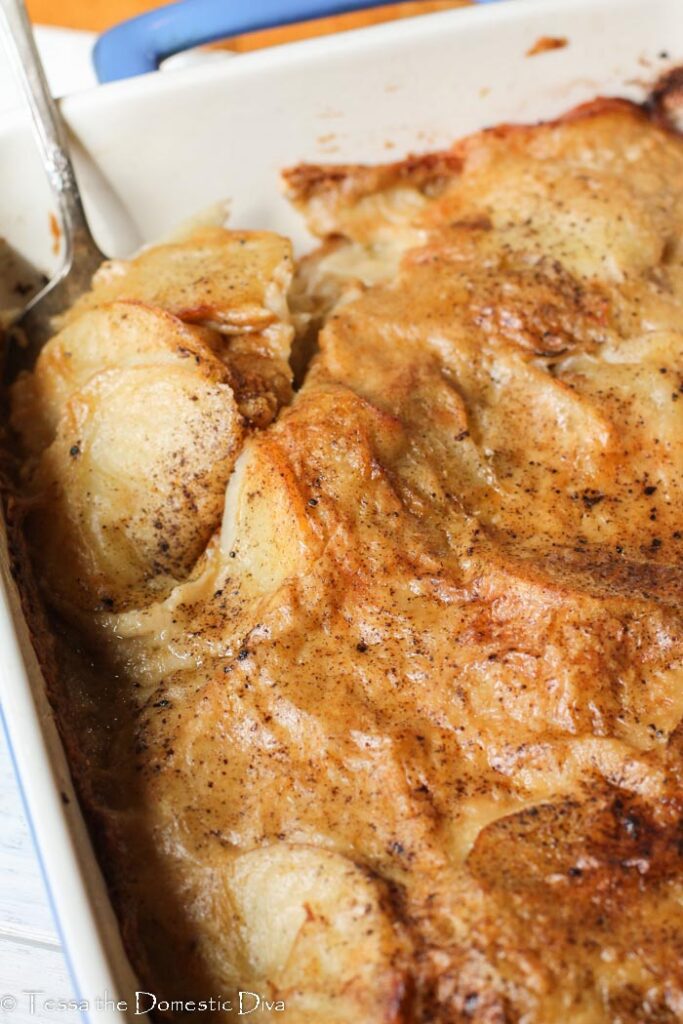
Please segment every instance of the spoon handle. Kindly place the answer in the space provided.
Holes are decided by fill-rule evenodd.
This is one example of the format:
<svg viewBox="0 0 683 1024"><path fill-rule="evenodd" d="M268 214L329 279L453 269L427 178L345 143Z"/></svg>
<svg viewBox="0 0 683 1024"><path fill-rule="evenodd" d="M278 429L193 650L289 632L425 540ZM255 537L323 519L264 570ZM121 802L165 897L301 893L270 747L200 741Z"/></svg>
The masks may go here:
<svg viewBox="0 0 683 1024"><path fill-rule="evenodd" d="M20 81L29 104L39 145L50 184L59 207L63 233L64 271L70 268L75 258L89 262L101 261L102 256L93 239L88 225L68 149L66 126L57 105L51 95L23 0L0 0L0 26L16 77Z"/></svg>

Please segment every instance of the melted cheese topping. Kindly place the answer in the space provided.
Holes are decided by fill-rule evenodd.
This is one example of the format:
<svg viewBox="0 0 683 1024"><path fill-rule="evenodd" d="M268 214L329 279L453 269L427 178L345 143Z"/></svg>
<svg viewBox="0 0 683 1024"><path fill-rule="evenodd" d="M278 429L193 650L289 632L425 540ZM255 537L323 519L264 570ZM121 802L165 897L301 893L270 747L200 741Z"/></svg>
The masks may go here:
<svg viewBox="0 0 683 1024"><path fill-rule="evenodd" d="M336 236L300 269L309 306L327 319L303 386L274 423L246 439L229 478L221 527L187 580L120 613L92 612L102 657L117 664L118 680L83 682L65 716L67 729L111 716L72 752L105 835L105 856L132 954L150 990L184 1000L246 989L284 1000L291 1024L386 1022L572 1024L672 1022L683 1018L683 643L681 598L683 530L683 144L627 104L603 103L555 124L483 132L442 155L384 168L301 168L289 175L290 190L320 234Z"/></svg>

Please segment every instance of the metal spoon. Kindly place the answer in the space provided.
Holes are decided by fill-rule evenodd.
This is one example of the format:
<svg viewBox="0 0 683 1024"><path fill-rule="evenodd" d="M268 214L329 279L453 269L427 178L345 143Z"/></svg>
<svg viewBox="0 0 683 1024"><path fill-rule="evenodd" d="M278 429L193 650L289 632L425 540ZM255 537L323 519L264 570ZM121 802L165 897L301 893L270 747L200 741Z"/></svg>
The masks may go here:
<svg viewBox="0 0 683 1024"><path fill-rule="evenodd" d="M58 204L63 235L63 262L55 276L29 302L12 326L20 329L28 342L20 361L25 365L32 360L48 338L54 333L51 323L52 317L68 308L89 286L93 274L105 258L93 239L86 218L68 149L66 126L51 95L26 11L22 0L0 0L0 24L13 68L22 85L30 107L37 139L53 194Z"/></svg>

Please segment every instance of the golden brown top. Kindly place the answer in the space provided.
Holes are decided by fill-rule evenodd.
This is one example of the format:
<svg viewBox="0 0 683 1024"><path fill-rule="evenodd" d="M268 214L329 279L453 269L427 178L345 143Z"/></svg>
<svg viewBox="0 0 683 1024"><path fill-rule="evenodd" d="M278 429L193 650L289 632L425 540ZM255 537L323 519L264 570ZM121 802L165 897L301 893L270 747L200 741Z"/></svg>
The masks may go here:
<svg viewBox="0 0 683 1024"><path fill-rule="evenodd" d="M485 131L443 154L382 168L299 168L287 175L291 192L325 242L301 264L292 300L325 322L303 386L273 424L249 433L229 475L221 529L191 573L164 598L91 613L106 658L116 660L121 680L86 684L73 721L110 720L106 744L95 728L74 756L99 823L128 944L150 990L185 999L245 988L284 999L290 1024L466 1024L639 1024L683 1019L683 694L681 604L683 525L683 143L627 104L602 102L548 126Z"/></svg>

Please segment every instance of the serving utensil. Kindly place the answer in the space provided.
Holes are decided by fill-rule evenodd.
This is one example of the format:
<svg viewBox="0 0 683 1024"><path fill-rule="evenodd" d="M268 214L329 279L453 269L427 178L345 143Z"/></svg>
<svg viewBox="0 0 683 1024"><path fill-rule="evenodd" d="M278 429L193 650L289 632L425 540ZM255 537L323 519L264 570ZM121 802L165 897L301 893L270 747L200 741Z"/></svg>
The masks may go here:
<svg viewBox="0 0 683 1024"><path fill-rule="evenodd" d="M11 63L28 101L38 144L52 191L58 207L62 246L62 263L54 277L30 300L11 325L16 336L25 339L20 361L24 365L30 363L52 332L52 318L72 304L89 286L93 273L106 258L95 242L89 228L68 148L67 129L58 107L51 95L43 66L38 53L28 16L22 0L0 0L0 27Z"/></svg>

